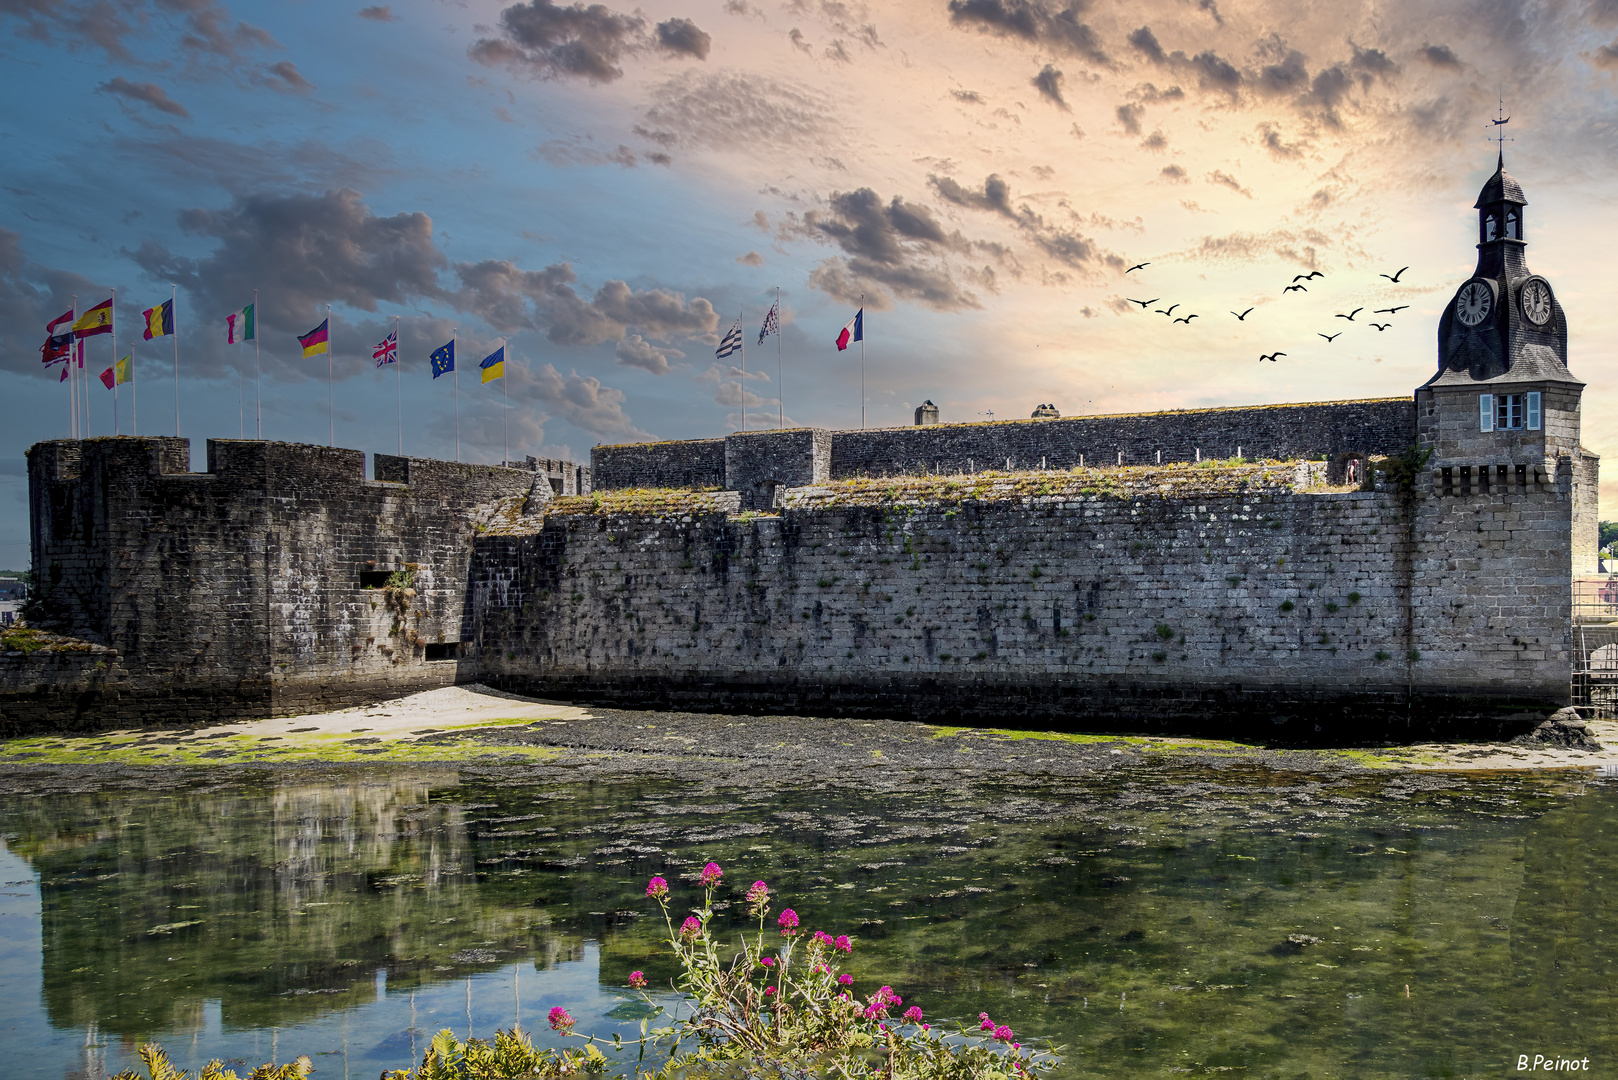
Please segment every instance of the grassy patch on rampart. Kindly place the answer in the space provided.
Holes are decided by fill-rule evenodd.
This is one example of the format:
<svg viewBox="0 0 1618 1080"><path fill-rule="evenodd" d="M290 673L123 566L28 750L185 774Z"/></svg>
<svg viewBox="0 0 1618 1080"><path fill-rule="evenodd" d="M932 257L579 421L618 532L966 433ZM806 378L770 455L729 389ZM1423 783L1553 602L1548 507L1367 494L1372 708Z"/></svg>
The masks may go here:
<svg viewBox="0 0 1618 1080"><path fill-rule="evenodd" d="M630 488L599 491L587 495L558 497L550 503L548 513L555 515L585 515L607 513L627 513L653 515L722 513L736 508L736 495L710 487L696 489L674 488Z"/></svg>

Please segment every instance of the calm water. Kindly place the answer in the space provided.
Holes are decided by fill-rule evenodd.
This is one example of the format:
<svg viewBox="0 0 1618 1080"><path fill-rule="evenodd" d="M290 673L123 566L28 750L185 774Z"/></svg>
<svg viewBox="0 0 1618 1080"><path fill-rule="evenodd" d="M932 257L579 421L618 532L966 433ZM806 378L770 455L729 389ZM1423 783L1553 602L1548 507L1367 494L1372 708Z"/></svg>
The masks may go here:
<svg viewBox="0 0 1618 1080"><path fill-rule="evenodd" d="M876 791L839 787L702 791L665 783L538 785L444 773L353 774L163 792L0 802L0 1056L6 1077L98 1077L132 1063L136 1042L160 1041L183 1068L217 1057L251 1063L311 1053L321 1078L367 1077L412 1063L437 1029L484 1035L515 1022L540 1029L549 1006L564 1004L588 1031L631 1030L639 1015L622 986L636 967L666 986L656 918L640 893L651 873L676 880L715 858L738 891L763 876L812 927L855 934L858 988L889 983L935 1018L988 1012L1020 1032L1066 1046L1066 1076L1198 1075L1231 1070L1248 1077L1478 1077L1510 1074L1520 1053L1588 1057L1595 1073L1618 1068L1618 990L1611 939L1618 934L1618 786L1592 775L1328 778L1234 770L1171 769L1076 782L938 790L899 779Z"/></svg>

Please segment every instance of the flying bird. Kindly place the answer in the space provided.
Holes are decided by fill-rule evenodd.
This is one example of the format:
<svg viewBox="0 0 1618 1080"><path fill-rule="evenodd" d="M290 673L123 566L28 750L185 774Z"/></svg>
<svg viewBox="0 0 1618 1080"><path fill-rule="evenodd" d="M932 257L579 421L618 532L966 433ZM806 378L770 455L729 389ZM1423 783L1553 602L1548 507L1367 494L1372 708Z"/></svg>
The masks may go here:
<svg viewBox="0 0 1618 1080"><path fill-rule="evenodd" d="M1172 316L1172 311L1176 309L1181 304L1175 303L1167 309L1157 309L1157 313L1168 315Z"/></svg>
<svg viewBox="0 0 1618 1080"><path fill-rule="evenodd" d="M1337 336L1341 336L1341 332L1338 333L1331 335L1326 335L1322 333L1317 335L1326 339L1330 344Z"/></svg>
<svg viewBox="0 0 1618 1080"><path fill-rule="evenodd" d="M1373 322L1369 324L1369 325L1375 328L1379 331L1384 331L1392 326L1389 324L1381 324Z"/></svg>
<svg viewBox="0 0 1618 1080"><path fill-rule="evenodd" d="M1176 323L1184 323L1188 324L1193 319L1199 316L1194 313L1182 318L1172 320Z"/></svg>
<svg viewBox="0 0 1618 1080"><path fill-rule="evenodd" d="M1383 274L1378 275L1386 278L1394 283L1398 283L1401 276L1409 267L1407 266L1402 268L1393 275Z"/></svg>
<svg viewBox="0 0 1618 1080"><path fill-rule="evenodd" d="M1255 308L1250 307L1241 313L1231 312L1240 321L1245 321L1245 317Z"/></svg>
<svg viewBox="0 0 1618 1080"><path fill-rule="evenodd" d="M1151 264L1148 262L1144 262L1130 267L1125 272L1126 274L1135 270L1145 268Z"/></svg>
<svg viewBox="0 0 1618 1080"><path fill-rule="evenodd" d="M1354 318L1360 311L1364 310L1363 307L1357 307L1350 313L1346 315L1340 314L1335 315L1335 317L1342 318L1352 322Z"/></svg>
<svg viewBox="0 0 1618 1080"><path fill-rule="evenodd" d="M1301 280L1312 280L1326 275L1317 270L1306 274L1301 274L1294 277L1293 282L1295 283Z"/></svg>
<svg viewBox="0 0 1618 1080"><path fill-rule="evenodd" d="M1258 358L1260 362L1265 361L1277 362L1278 357L1289 355L1282 352L1276 352L1268 355L1262 355Z"/></svg>
<svg viewBox="0 0 1618 1080"><path fill-rule="evenodd" d="M1409 307L1409 305L1403 305L1386 309L1378 309L1373 313L1395 314Z"/></svg>
<svg viewBox="0 0 1618 1080"><path fill-rule="evenodd" d="M1141 305L1144 311L1151 304L1157 302L1160 297L1145 301L1136 300L1131 298L1125 298L1129 302Z"/></svg>
<svg viewBox="0 0 1618 1080"><path fill-rule="evenodd" d="M1283 292L1302 291L1307 291L1306 287L1302 285L1295 285L1297 284L1286 287Z"/></svg>

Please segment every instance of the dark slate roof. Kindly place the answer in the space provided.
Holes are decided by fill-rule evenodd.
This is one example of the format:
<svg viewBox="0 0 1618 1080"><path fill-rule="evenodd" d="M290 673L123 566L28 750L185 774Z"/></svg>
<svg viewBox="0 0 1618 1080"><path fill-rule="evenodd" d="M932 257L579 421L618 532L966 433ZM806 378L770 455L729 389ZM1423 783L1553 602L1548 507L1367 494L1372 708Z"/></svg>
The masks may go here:
<svg viewBox="0 0 1618 1080"><path fill-rule="evenodd" d="M1526 199L1520 184L1504 171L1503 162L1481 191L1474 208L1481 209L1489 205L1504 201L1526 206Z"/></svg>

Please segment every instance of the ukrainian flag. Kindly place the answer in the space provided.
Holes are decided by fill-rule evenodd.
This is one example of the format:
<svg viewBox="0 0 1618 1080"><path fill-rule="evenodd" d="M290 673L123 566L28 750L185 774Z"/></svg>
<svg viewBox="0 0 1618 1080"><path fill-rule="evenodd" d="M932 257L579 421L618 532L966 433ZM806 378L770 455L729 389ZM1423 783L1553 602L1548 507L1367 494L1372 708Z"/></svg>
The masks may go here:
<svg viewBox="0 0 1618 1080"><path fill-rule="evenodd" d="M503 377L503 365L505 357L505 347L504 345L484 359L481 363L482 374L481 381L486 383Z"/></svg>
<svg viewBox="0 0 1618 1080"><path fill-rule="evenodd" d="M328 320L322 322L319 326L305 335L299 336L299 340L303 351L303 357L307 358L320 354L328 352Z"/></svg>

